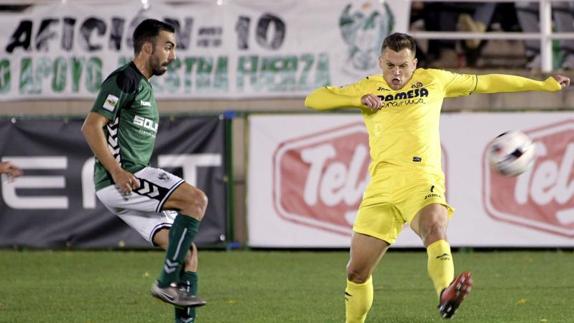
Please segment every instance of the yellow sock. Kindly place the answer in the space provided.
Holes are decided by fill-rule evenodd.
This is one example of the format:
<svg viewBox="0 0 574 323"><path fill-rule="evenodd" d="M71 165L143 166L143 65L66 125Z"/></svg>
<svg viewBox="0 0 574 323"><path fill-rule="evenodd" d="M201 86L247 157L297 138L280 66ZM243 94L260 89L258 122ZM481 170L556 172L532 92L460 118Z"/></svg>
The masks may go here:
<svg viewBox="0 0 574 323"><path fill-rule="evenodd" d="M444 240L438 240L429 245L427 248L428 261L427 266L429 276L432 281L438 296L440 296L440 292L450 284L454 278L454 266L449 243Z"/></svg>
<svg viewBox="0 0 574 323"><path fill-rule="evenodd" d="M347 284L345 292L346 323L360 323L364 322L373 302L373 290L372 277L369 277L364 283L358 284L347 280Z"/></svg>

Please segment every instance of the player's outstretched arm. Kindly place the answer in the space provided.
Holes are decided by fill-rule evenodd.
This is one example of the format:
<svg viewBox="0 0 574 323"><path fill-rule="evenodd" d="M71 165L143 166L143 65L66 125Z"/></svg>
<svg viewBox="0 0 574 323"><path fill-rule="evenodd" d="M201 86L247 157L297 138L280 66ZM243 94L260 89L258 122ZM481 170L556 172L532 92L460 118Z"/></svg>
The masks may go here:
<svg viewBox="0 0 574 323"><path fill-rule="evenodd" d="M513 92L540 91L545 91L552 92L559 91L570 85L570 80L568 77L560 75L556 75L549 77L543 81L536 80L524 77L511 75L499 74L489 74L485 75L477 75L477 84L475 92L480 93L490 93Z"/></svg>
<svg viewBox="0 0 574 323"><path fill-rule="evenodd" d="M346 93L345 89L326 86L316 89L307 96L305 100L305 106L312 109L319 110L326 110L342 108L362 107L361 96L353 93Z"/></svg>
<svg viewBox="0 0 574 323"><path fill-rule="evenodd" d="M113 156L108 147L103 129L109 120L102 115L94 112L90 112L85 120L81 130L86 140L92 151L98 160L110 174L121 193L126 194L139 187L139 182L134 175L123 169Z"/></svg>

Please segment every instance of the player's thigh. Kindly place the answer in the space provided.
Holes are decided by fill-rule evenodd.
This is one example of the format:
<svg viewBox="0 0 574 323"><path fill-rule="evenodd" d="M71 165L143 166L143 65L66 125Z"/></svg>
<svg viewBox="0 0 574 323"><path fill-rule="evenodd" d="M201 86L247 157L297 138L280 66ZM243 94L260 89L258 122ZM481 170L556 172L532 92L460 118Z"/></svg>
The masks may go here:
<svg viewBox="0 0 574 323"><path fill-rule="evenodd" d="M426 236L430 230L434 227L440 227L446 229L448 223L449 215L448 205L440 203L433 203L425 206L416 214L410 223L410 227L412 228L415 233L421 237Z"/></svg>
<svg viewBox="0 0 574 323"><path fill-rule="evenodd" d="M357 283L361 283L365 281L369 278L390 245L383 240L370 236L355 232L351 240L350 257L347 268L348 279Z"/></svg>
<svg viewBox="0 0 574 323"><path fill-rule="evenodd" d="M199 189L193 186L186 182L184 182L180 185L179 185L169 197L163 206L164 209L171 210L183 210L190 209L205 212L205 208L207 207L207 198L205 194Z"/></svg>
<svg viewBox="0 0 574 323"><path fill-rule="evenodd" d="M411 227L419 236L423 235L434 226L440 226L446 228L449 218L453 216L454 212L454 208L447 203L445 195L444 182L439 178L435 180L422 181L413 185L406 193L403 199L405 201L397 205L405 216L405 220L409 223Z"/></svg>
<svg viewBox="0 0 574 323"><path fill-rule="evenodd" d="M174 211L162 211L162 206L171 194L175 191L177 187L183 183L182 179L161 169L150 167L147 167L135 173L135 177L140 181L140 187L134 190L127 196L120 193L114 185L109 186L97 191L96 194L98 198L111 212L119 217L131 227L135 229L144 239L154 244L154 238L157 233L165 228L170 228L177 213Z"/></svg>
<svg viewBox="0 0 574 323"><path fill-rule="evenodd" d="M359 209L353 228L354 232L351 243L350 258L347 269L348 277L352 281L360 283L366 281L371 274L390 245L395 242L404 224L397 209L391 204L386 204L362 205Z"/></svg>
<svg viewBox="0 0 574 323"><path fill-rule="evenodd" d="M361 205L357 213L357 216L353 225L353 231L359 233L379 239L384 241L388 244L394 244L405 223L399 210L392 203L379 203L381 204L365 205Z"/></svg>
<svg viewBox="0 0 574 323"><path fill-rule="evenodd" d="M168 232L172 225L177 213L173 211L149 212L138 211L138 210L123 209L114 213L132 228L138 232L145 240L156 246L159 246L165 249L167 244L164 246L159 243L164 240L158 240L158 234L161 235Z"/></svg>
<svg viewBox="0 0 574 323"><path fill-rule="evenodd" d="M423 175L415 176L411 176L410 180L404 188L397 194L396 198L397 202L396 205L400 210L406 221L410 223L417 214L424 208L429 205L436 204L443 204L447 209L449 217L454 213L454 209L447 203L446 198L445 181L443 176L439 174L428 173Z"/></svg>
<svg viewBox="0 0 574 323"><path fill-rule="evenodd" d="M139 181L139 187L135 189L127 196L120 193L113 184L97 191L96 194L102 203L112 210L130 209L145 212L160 212L166 202L184 182L182 179L177 176L158 168L147 167L133 174Z"/></svg>
<svg viewBox="0 0 574 323"><path fill-rule="evenodd" d="M185 184L184 180L177 176L159 168L147 167L133 174L140 180L140 187L132 192L133 193L150 198L157 201L155 211L158 212L162 210L170 210L164 206L179 189L179 188Z"/></svg>

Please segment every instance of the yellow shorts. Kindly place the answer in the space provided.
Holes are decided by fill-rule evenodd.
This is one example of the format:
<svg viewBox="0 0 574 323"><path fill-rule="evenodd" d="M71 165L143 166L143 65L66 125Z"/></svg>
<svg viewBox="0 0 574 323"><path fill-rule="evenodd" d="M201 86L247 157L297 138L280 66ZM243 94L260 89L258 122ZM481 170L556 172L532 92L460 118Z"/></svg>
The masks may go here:
<svg viewBox="0 0 574 323"><path fill-rule="evenodd" d="M353 226L353 231L383 240L391 244L395 243L398 236L406 223L410 223L414 217L421 209L430 204L442 204L447 208L449 218L453 215L454 209L446 202L443 176L434 174L400 174L389 174L385 176L373 177L365 192Z"/></svg>

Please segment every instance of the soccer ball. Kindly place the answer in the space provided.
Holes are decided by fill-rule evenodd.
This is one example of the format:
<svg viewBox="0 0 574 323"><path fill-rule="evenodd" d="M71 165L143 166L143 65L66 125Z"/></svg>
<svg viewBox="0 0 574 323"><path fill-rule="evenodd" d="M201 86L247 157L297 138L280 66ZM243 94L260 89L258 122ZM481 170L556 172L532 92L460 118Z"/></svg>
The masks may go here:
<svg viewBox="0 0 574 323"><path fill-rule="evenodd" d="M535 146L529 137L525 134L519 131L513 130L501 134L494 139L490 144L487 151L488 161L493 169L502 175L507 176L517 176L528 170L532 165L535 158Z"/></svg>

